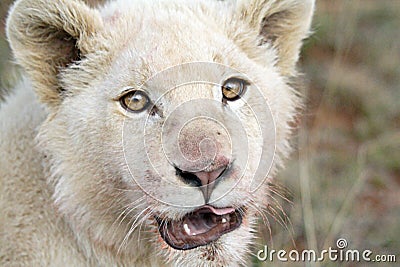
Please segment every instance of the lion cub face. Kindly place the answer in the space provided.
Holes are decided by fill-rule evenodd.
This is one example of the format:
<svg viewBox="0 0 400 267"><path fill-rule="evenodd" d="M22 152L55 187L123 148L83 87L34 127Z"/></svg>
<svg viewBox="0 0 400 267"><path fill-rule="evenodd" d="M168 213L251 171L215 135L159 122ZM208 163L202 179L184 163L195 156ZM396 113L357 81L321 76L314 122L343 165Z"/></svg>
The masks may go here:
<svg viewBox="0 0 400 267"><path fill-rule="evenodd" d="M144 252L137 252L138 239L149 240L142 250L155 249L174 263L200 265L205 262L225 265L243 262L246 249L252 238L250 231L255 220L257 210L266 205L268 190L266 182L289 151L287 140L298 100L288 81L296 75L295 67L302 39L307 36L313 8L313 1L209 1L188 2L172 1L114 1L100 10L93 10L79 2L49 1L18 1L8 19L8 35L17 59L30 75L39 97L49 108L49 117L41 128L40 145L50 156L49 168L57 206L80 238L91 245L97 244L128 258ZM42 10L27 12L36 3L42 5Z"/></svg>

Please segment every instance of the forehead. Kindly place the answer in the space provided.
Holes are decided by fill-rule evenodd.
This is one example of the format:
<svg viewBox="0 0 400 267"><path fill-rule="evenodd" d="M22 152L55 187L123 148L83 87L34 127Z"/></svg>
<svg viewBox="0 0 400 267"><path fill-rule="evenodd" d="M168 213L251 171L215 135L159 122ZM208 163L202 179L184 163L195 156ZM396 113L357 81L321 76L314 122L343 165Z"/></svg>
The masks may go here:
<svg viewBox="0 0 400 267"><path fill-rule="evenodd" d="M249 58L248 54L238 45L234 38L244 30L240 26L240 21L235 21L232 1L202 0L185 1L169 0L150 1L136 0L120 0L105 7L102 13L107 39L111 44L112 49L111 68L106 79L110 94L115 94L116 90L132 86L137 87L164 70L189 62L215 62L229 67L230 71L216 72L209 72L211 79L206 75L207 80L218 80L213 78L217 73L219 84L225 79L240 73L254 81L267 78L265 72L274 75L274 71L266 69ZM253 54L259 53L263 55L261 61L272 67L275 54L264 49L254 48ZM174 76L182 74L176 73L167 77L172 80L180 80Z"/></svg>
<svg viewBox="0 0 400 267"><path fill-rule="evenodd" d="M229 7L225 2L213 1L141 1L119 1L103 9L103 17L106 29L114 43L120 47L121 53L127 53L127 56L136 56L152 65L161 64L165 67L184 62L197 61L210 61L217 55L219 50L229 43L227 36L223 29L225 24L225 20L229 17Z"/></svg>

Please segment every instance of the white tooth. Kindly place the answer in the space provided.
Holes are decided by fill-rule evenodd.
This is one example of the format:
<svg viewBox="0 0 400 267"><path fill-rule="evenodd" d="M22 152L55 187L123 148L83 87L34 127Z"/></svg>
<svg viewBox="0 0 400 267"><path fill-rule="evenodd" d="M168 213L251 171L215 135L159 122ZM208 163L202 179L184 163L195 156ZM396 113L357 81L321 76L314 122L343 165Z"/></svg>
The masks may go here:
<svg viewBox="0 0 400 267"><path fill-rule="evenodd" d="M187 224L182 225L184 226L184 228L185 232L189 235L191 235L190 231L191 233L190 229Z"/></svg>
<svg viewBox="0 0 400 267"><path fill-rule="evenodd" d="M227 220L224 216L222 219L222 223L226 223L227 221Z"/></svg>

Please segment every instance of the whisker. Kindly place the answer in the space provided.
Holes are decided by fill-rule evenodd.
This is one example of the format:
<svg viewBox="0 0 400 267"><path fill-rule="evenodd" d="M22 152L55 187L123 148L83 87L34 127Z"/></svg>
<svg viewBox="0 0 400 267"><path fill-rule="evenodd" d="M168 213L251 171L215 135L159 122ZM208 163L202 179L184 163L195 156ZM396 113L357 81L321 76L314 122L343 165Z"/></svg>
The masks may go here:
<svg viewBox="0 0 400 267"><path fill-rule="evenodd" d="M116 219L113 223L110 228L113 232L113 238L114 238L117 231L121 226L122 222L136 209L145 203L141 202L141 201L145 198L143 197L142 197L131 203L126 205L123 207L124 209ZM115 229L114 230L115 225L118 221L120 221L119 222ZM140 202L140 203L136 205L135 204L138 202ZM133 207L130 205L134 205Z"/></svg>
<svg viewBox="0 0 400 267"><path fill-rule="evenodd" d="M128 232L125 236L119 247L117 251L117 256L120 253L121 249L122 248L124 244L126 244L128 239L133 232L134 232L138 225L137 223L140 218L140 216L150 208L148 207L145 208L145 209L140 212L140 213L136 215L134 220L131 226L129 231Z"/></svg>

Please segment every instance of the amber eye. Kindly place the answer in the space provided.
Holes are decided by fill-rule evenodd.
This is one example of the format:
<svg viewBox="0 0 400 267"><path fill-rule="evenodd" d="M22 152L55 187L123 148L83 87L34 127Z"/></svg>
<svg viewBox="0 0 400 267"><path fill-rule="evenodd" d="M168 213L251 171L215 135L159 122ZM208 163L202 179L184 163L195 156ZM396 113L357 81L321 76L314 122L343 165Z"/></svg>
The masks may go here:
<svg viewBox="0 0 400 267"><path fill-rule="evenodd" d="M232 101L234 101L240 98L244 93L248 84L249 83L245 81L237 78L231 78L226 81L225 82L222 87L223 100Z"/></svg>
<svg viewBox="0 0 400 267"><path fill-rule="evenodd" d="M148 108L150 104L150 100L146 93L142 91L138 90L134 90L136 91L131 91L123 95L119 100L121 104L122 107L129 111L134 112L139 112L143 111Z"/></svg>

